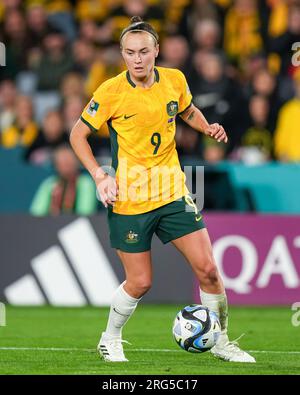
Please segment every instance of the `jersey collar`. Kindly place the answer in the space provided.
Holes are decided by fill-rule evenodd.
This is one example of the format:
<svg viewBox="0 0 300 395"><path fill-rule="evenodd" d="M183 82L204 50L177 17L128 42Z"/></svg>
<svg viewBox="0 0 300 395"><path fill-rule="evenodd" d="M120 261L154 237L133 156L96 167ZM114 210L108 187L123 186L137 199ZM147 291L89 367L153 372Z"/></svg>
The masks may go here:
<svg viewBox="0 0 300 395"><path fill-rule="evenodd" d="M132 80L130 76L130 74L128 70L127 69L126 76L127 80L130 85L135 88L136 86L136 85ZM156 82L158 83L160 78L159 73L156 67L155 69L154 67L155 81Z"/></svg>

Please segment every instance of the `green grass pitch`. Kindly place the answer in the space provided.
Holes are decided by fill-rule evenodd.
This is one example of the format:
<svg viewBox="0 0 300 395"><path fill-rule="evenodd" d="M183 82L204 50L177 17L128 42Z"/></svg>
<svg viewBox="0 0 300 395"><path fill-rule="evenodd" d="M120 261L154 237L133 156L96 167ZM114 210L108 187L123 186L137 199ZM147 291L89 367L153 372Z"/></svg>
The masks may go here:
<svg viewBox="0 0 300 395"><path fill-rule="evenodd" d="M95 350L101 332L105 327L109 308L85 307L81 308L27 307L15 307L7 306L6 317L7 325L0 328L0 374L45 374L49 375L70 374L124 375L139 374L181 375L190 374L195 375L218 374L300 374L300 327L294 327L291 322L292 312L289 306L283 307L230 307L230 338L233 339L245 332L245 336L240 340L240 346L252 353L257 360L256 364L229 363L216 359L208 352L201 354L193 354L181 350L173 339L171 332L172 323L175 315L183 306L175 305L149 305L141 303L123 331L123 337L132 344L125 344L124 349L129 362L125 363L106 363L101 360Z"/></svg>

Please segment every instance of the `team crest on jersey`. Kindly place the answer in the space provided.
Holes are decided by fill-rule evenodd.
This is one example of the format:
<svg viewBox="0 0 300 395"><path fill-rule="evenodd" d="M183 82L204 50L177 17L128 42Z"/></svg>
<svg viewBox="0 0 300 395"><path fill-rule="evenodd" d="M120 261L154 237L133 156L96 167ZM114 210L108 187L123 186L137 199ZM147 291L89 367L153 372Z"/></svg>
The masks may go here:
<svg viewBox="0 0 300 395"><path fill-rule="evenodd" d="M87 110L87 113L92 116L95 116L97 111L99 107L99 103L98 103L93 100L91 100Z"/></svg>
<svg viewBox="0 0 300 395"><path fill-rule="evenodd" d="M126 234L125 241L127 243L137 243L139 240L138 234L131 230Z"/></svg>
<svg viewBox="0 0 300 395"><path fill-rule="evenodd" d="M172 101L167 104L167 112L169 116L175 116L177 114L178 110L178 102L176 101Z"/></svg>

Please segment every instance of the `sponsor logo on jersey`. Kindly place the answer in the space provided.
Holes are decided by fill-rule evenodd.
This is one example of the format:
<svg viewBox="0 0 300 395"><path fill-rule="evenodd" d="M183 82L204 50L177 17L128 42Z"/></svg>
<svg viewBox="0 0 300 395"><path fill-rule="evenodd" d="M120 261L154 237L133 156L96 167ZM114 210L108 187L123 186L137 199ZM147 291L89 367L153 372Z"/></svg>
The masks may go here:
<svg viewBox="0 0 300 395"><path fill-rule="evenodd" d="M125 113L124 118L126 120L138 114L126 115Z"/></svg>

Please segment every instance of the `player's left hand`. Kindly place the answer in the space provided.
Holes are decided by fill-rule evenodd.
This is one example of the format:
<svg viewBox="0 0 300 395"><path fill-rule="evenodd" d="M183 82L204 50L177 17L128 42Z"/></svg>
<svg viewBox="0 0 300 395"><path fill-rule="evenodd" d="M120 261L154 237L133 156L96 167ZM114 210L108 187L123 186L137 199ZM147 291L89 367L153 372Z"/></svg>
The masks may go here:
<svg viewBox="0 0 300 395"><path fill-rule="evenodd" d="M228 142L228 138L226 133L222 125L221 125L217 123L213 123L215 124L210 124L208 128L205 130L205 134L213 138L219 142L222 142L226 143Z"/></svg>

